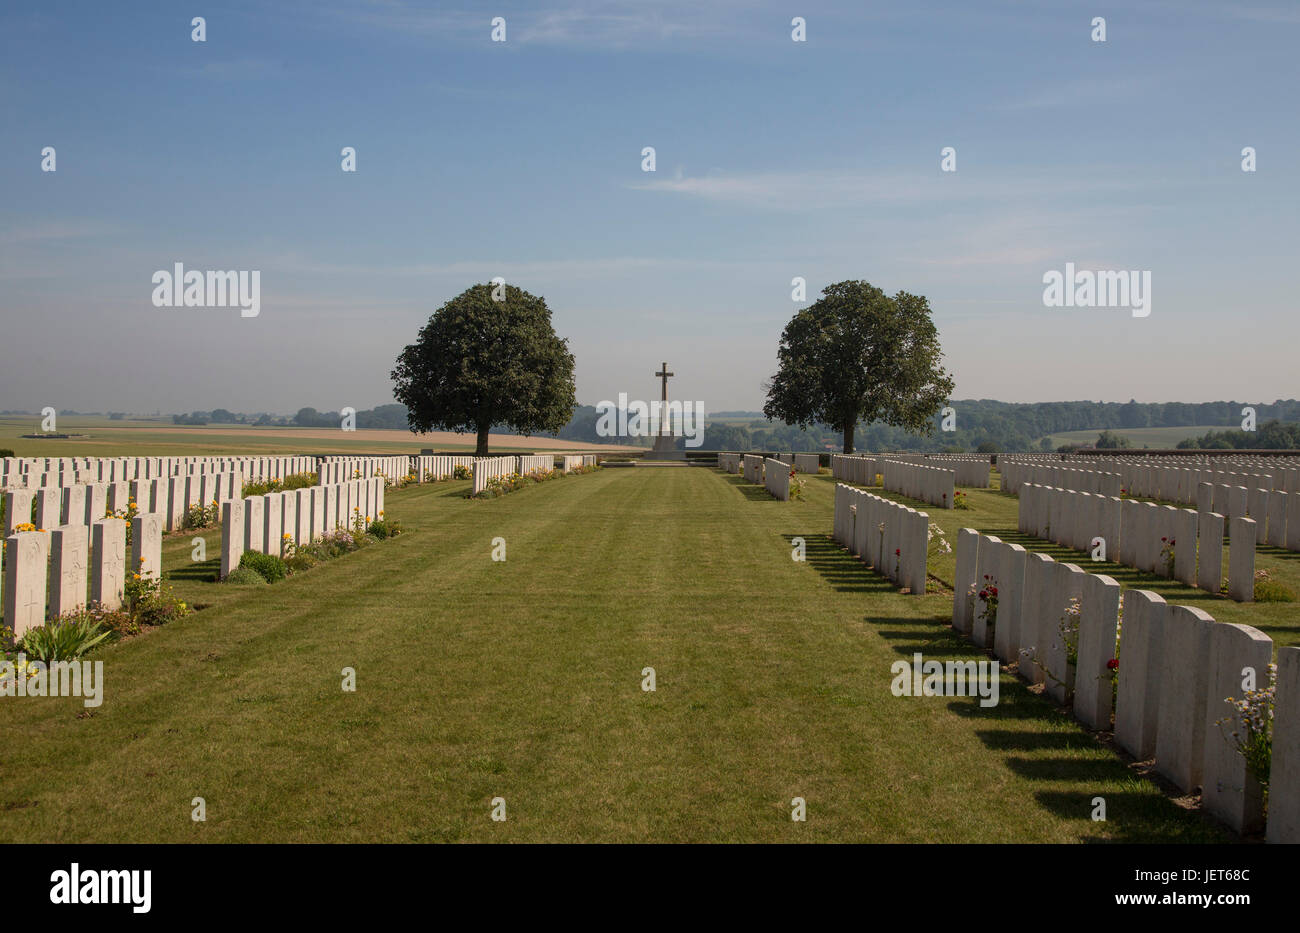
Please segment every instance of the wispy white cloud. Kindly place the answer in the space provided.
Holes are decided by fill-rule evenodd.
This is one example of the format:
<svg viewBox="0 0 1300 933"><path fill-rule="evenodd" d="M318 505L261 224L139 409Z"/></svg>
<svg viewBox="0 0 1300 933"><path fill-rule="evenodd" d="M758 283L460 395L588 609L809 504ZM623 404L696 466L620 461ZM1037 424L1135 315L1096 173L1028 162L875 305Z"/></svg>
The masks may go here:
<svg viewBox="0 0 1300 933"><path fill-rule="evenodd" d="M489 41L493 16L504 16L507 26L507 47L510 43L567 46L597 46L620 48L639 43L653 43L668 40L736 40L745 32L768 20L771 11L735 0L711 0L706 5L693 0L662 0L653 4L638 0L580 0L561 7L543 10L521 8L505 0L492 9L424 9L403 0L374 0L359 9L351 4L331 9L332 16L368 27L410 35L444 39Z"/></svg>
<svg viewBox="0 0 1300 933"><path fill-rule="evenodd" d="M772 171L651 179L627 185L634 190L650 191L750 207L796 211L818 210L874 204L941 203L982 200L1012 200L1036 197L1060 197L1063 193L1084 191L1095 193L1130 191L1150 186L1150 182L1126 178L1091 167L1088 174L1064 173L1060 176L1030 177L940 173L937 154L933 173L864 173L821 171L782 172Z"/></svg>

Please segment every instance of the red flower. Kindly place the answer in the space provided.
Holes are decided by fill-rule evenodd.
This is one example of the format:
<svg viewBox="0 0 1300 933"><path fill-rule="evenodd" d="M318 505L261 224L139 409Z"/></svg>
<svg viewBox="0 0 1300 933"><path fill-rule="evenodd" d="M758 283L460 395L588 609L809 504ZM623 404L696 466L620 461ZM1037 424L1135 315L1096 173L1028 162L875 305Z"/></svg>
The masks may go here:
<svg viewBox="0 0 1300 933"><path fill-rule="evenodd" d="M1112 658L1107 662L1107 666L1109 670L1113 671L1118 670L1119 662L1117 658Z"/></svg>
<svg viewBox="0 0 1300 933"><path fill-rule="evenodd" d="M1168 540L1167 537L1162 536L1161 540L1162 542L1166 542Z"/></svg>
<svg viewBox="0 0 1300 933"><path fill-rule="evenodd" d="M979 599L986 600L988 597L988 590L981 590L979 594Z"/></svg>
<svg viewBox="0 0 1300 933"><path fill-rule="evenodd" d="M897 556L901 555L901 550L896 548L895 553L896 557Z"/></svg>

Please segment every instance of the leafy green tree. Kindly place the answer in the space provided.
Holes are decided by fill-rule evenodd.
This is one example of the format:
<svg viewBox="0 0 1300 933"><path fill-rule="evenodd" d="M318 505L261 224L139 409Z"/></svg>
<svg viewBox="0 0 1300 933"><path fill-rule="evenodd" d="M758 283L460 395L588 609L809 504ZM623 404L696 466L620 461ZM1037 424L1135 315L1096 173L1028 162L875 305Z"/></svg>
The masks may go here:
<svg viewBox="0 0 1300 933"><path fill-rule="evenodd" d="M413 343L402 351L392 372L395 399L408 408L407 421L411 431L447 430L477 434L476 456L488 455L488 435L492 425L503 424L524 435L542 431L557 432L567 425L575 409L574 358L552 327L551 312L543 299L513 286L502 286L504 301L494 301L492 284L478 284L455 297L434 312Z"/></svg>
<svg viewBox="0 0 1300 933"><path fill-rule="evenodd" d="M296 425L304 427L312 427L319 426L321 419L319 412L315 409L310 407L303 407L295 415L293 420Z"/></svg>
<svg viewBox="0 0 1300 933"><path fill-rule="evenodd" d="M735 451L743 451L750 450L752 441L749 430L742 426L730 425L719 423L707 424L701 448L708 450Z"/></svg>
<svg viewBox="0 0 1300 933"><path fill-rule="evenodd" d="M1108 430L1103 430L1099 435L1095 445L1096 448L1103 449L1117 449L1130 448L1132 445L1130 439L1125 436L1116 434Z"/></svg>
<svg viewBox="0 0 1300 933"><path fill-rule="evenodd" d="M818 300L796 314L785 328L778 349L778 371L767 386L764 415L806 428L817 422L830 425L842 432L844 453L853 453L855 428L860 420L904 428L915 434L930 434L934 428L932 417L953 392L954 380L940 367L941 350L926 298L901 291L891 297L865 281L846 281L827 286Z"/></svg>

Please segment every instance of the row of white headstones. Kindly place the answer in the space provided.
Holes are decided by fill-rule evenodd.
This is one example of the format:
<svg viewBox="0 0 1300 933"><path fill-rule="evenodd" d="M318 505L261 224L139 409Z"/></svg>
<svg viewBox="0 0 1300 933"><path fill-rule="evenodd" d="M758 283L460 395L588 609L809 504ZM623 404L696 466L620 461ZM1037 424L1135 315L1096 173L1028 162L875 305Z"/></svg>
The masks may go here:
<svg viewBox="0 0 1300 933"><path fill-rule="evenodd" d="M0 603L4 609L4 623L18 637L47 621L96 603L113 610L123 604L126 575L138 573L147 580L160 578L162 533L182 528L186 513L196 505L222 510L222 577L228 575L246 549L281 555L285 546L308 542L339 528L367 527L382 512L384 483L404 479L416 458L398 457L277 457L5 458L6 476L14 486L5 492L4 572L0 576ZM278 479L316 469L323 485L248 497L240 496L245 481ZM450 477L458 457L420 458L420 481ZM133 504L130 563L126 549L126 513ZM16 531L31 518L36 530Z"/></svg>
<svg viewBox="0 0 1300 933"><path fill-rule="evenodd" d="M1201 511L1026 483L1019 491L1019 531L1079 550L1092 552L1098 560L1108 560L1185 583L1216 594L1220 592L1225 517L1217 512ZM1238 602L1252 601L1254 591L1257 526L1251 518L1237 516L1228 523L1229 537L1228 595Z"/></svg>
<svg viewBox="0 0 1300 933"><path fill-rule="evenodd" d="M1120 623L1120 585L1113 579L968 529L958 532L952 624L955 629L1008 664L1018 664L1019 675L1062 703L1072 700L1073 716L1092 730L1111 730L1113 664L1118 667L1113 729L1116 742L1141 762L1154 758L1156 769L1188 794L1201 787L1204 807L1239 833L1255 832L1265 826L1262 782L1250 772L1232 737L1247 733L1230 698L1242 699L1250 677L1258 688L1267 687L1273 644L1266 635L1250 626L1217 622L1201 609L1167 604L1158 594L1143 590L1124 590L1122 627ZM1277 686L1273 701L1272 765L1268 780L1267 839L1271 842L1300 842L1300 648L1284 647L1278 650ZM1069 664L1070 642L1077 648L1077 663Z"/></svg>
<svg viewBox="0 0 1300 933"><path fill-rule="evenodd" d="M145 579L160 579L162 534L183 528L185 515L195 506L218 507L222 534L220 575L224 580L247 550L283 556L286 548L310 542L336 530L365 530L384 513L384 488L414 474L418 483L450 478L458 465L474 469L476 477L491 469L526 472L553 468L552 454L497 458L442 456L326 457L70 458L5 458L6 475L14 485L5 491L5 531L0 593L5 625L18 637L47 621L96 603L112 610L122 605L126 575L138 573ZM319 485L246 497L240 495L246 478L275 479L315 469L320 475ZM565 472L597 462L596 455L564 455ZM131 558L128 564L126 514L133 504ZM16 530L34 518L35 530ZM138 478L91 481L97 476Z"/></svg>
<svg viewBox="0 0 1300 933"><path fill-rule="evenodd" d="M775 498L781 501L790 501L792 472L816 474L819 470L819 457L815 454L795 454L774 458L759 455L736 453L719 453L718 458L718 467L731 474L743 474L746 482L763 486Z"/></svg>
<svg viewBox="0 0 1300 933"><path fill-rule="evenodd" d="M222 534L220 575L223 580L238 565L244 551L255 551L282 557L288 547L310 542L339 530L358 533L366 531L372 523L383 518L386 481L380 475L328 485L308 487L229 500L221 504L221 522Z"/></svg>
<svg viewBox="0 0 1300 933"><path fill-rule="evenodd" d="M820 459L818 454L779 454L774 458L766 458L761 455L745 454L741 452L719 452L717 462L718 468L732 474L738 474L742 473L743 457L750 456L760 461L767 459L773 459L785 464L787 468L793 467L796 472L815 474L820 470Z"/></svg>
<svg viewBox="0 0 1300 933"><path fill-rule="evenodd" d="M471 494L477 495L487 489L492 480L506 477L513 474L524 476L540 472L549 472L555 469L554 456L550 454L533 455L504 456L474 459L472 463L472 478ZM594 454L563 455L560 469L566 474L584 466L596 465L599 456Z"/></svg>
<svg viewBox="0 0 1300 933"><path fill-rule="evenodd" d="M185 476L207 473L242 473L248 480L260 481L315 470L318 458L310 456L263 457L224 456L124 457L6 458L0 459L0 489L34 489L47 486L64 487L100 482L104 483Z"/></svg>
<svg viewBox="0 0 1300 933"><path fill-rule="evenodd" d="M832 474L835 478L860 485L875 485L878 475L882 488L945 509L955 508L955 495L959 477L959 468L955 465L935 466L927 462L900 459L892 456L852 454L832 456ZM983 480L979 475L980 461L961 466L962 476L973 485L987 485L988 463L986 459L983 463Z"/></svg>
<svg viewBox="0 0 1300 933"><path fill-rule="evenodd" d="M162 536L167 529L168 512L140 511L131 518L131 556L127 563L126 519L109 517L13 532L4 538L4 570L1 597L5 625L19 638L32 628L93 603L112 610L122 605L127 574L139 574L146 579L161 579ZM247 549L282 555L286 546L308 542L338 528L365 530L383 511L385 480L381 477L239 498L229 497L216 501L221 511L222 544L221 577L227 576ZM20 504L28 490L7 492L8 515ZM82 513L73 513L75 518L89 517Z"/></svg>
<svg viewBox="0 0 1300 933"><path fill-rule="evenodd" d="M1031 482L1114 495L1121 494L1201 507L1201 485L1240 487L1253 491L1300 493L1300 457L1289 455L1228 456L1213 458L1203 456L1097 457L1074 455L1065 460L1037 455L999 455L998 462L1004 492L1016 493L1021 483ZM1107 478L1108 485L1101 487L1087 483L1080 475L1091 473L1108 474L1119 477L1118 481ZM1261 520L1262 514L1250 512L1251 517ZM1214 510L1225 514L1216 500ZM1068 479L1060 471L1069 471Z"/></svg>
<svg viewBox="0 0 1300 933"><path fill-rule="evenodd" d="M928 571L929 517L927 513L839 482L835 488L832 538L877 573L916 595L925 594Z"/></svg>
<svg viewBox="0 0 1300 933"><path fill-rule="evenodd" d="M789 501L790 495L792 470L798 470L792 464L779 459L750 454L735 455L739 460L732 460L730 455L720 455L719 465L730 472L742 472L747 483L764 486L768 493L780 501Z"/></svg>

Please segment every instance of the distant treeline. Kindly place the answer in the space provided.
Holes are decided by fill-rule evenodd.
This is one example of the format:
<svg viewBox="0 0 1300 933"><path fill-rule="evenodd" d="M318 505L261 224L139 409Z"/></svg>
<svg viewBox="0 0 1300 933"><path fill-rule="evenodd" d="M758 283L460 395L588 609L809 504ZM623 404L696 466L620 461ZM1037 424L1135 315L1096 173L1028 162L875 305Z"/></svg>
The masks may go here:
<svg viewBox="0 0 1300 933"><path fill-rule="evenodd" d="M859 449L929 452L1036 451L1053 449L1048 436L1073 431L1105 431L1120 439L1126 429L1221 425L1227 430L1179 445L1225 449L1236 447L1296 449L1294 422L1300 422L1300 400L1281 400L1270 403L1224 401L1204 403L1108 403L1091 401L1012 403L990 400L953 400L955 431L942 431L943 413L935 413L933 434L924 438L881 423L863 424L856 429L855 446ZM706 427L702 450L839 450L842 440L839 430L815 424L806 429L764 419L760 412L719 412L709 417L747 423L724 424L714 421ZM223 423L312 427L339 427L341 414L304 407L292 416L237 414L224 409L172 416L177 424ZM600 437L596 432L599 416L594 405L579 406L568 424L557 433L537 435L591 443L650 445L647 438ZM356 428L408 429L405 406L390 404L356 412ZM1243 406L1253 406L1260 429L1253 434L1239 431ZM493 430L510 431L502 424Z"/></svg>
<svg viewBox="0 0 1300 933"><path fill-rule="evenodd" d="M1071 431L1108 431L1120 437L1125 429L1214 425L1239 429L1245 405L1253 407L1258 421L1300 422L1300 400L1280 400L1270 404L1227 401L1204 403L1109 403L1085 401L1028 403L1009 403L992 400L952 400L955 431L942 431L943 413L934 415L935 432L925 438L879 423L857 426L854 446L861 450L886 450L927 452L1036 451L1054 449L1048 436ZM714 417L752 418L750 425L711 425L705 434L705 449L767 449L818 450L842 445L840 432L821 425L802 433L798 428L765 422L760 414L738 412ZM1254 435L1234 430L1226 433L1242 435L1254 447L1288 446L1277 428L1265 435L1263 426ZM1220 446L1246 446L1216 434L1215 443Z"/></svg>
<svg viewBox="0 0 1300 933"><path fill-rule="evenodd" d="M1300 424L1286 424L1273 420L1259 426L1255 432L1247 432L1240 430L1207 433L1198 438L1190 438L1177 444L1178 449L1300 449Z"/></svg>
<svg viewBox="0 0 1300 933"><path fill-rule="evenodd" d="M342 415L339 411L318 412L315 408L305 407L292 416L284 416L267 413L244 414L218 408L211 411L198 411L172 416L173 423L180 425L235 424L260 426L341 427ZM355 425L358 429L371 428L406 429L406 409L403 405L391 404L356 412Z"/></svg>

